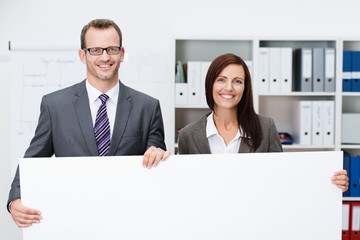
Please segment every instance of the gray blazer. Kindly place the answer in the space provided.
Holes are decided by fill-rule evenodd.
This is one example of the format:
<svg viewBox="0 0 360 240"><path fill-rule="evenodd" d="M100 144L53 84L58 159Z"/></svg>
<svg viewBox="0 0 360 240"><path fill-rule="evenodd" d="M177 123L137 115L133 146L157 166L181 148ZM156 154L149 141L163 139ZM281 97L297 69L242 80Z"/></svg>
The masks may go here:
<svg viewBox="0 0 360 240"><path fill-rule="evenodd" d="M94 132L85 80L70 87L43 96L41 104L41 112L35 134L24 156L25 158L32 157L50 157L54 155L58 157L98 156L98 152ZM159 147L165 150L163 122L159 101L147 95L126 86L120 82L120 88L113 131L108 156L131 155L143 155L146 150L151 146ZM9 195L8 203L20 196L19 168L14 178Z"/></svg>
<svg viewBox="0 0 360 240"><path fill-rule="evenodd" d="M208 140L206 136L206 124L207 118L210 113L208 113L199 120L195 122L188 124L187 126L180 130L178 142L179 146L179 154L211 154L209 145ZM265 117L259 116L260 120L261 127L263 132L263 139L259 147L255 152L282 152L282 146L273 119ZM249 153L252 145L252 141L248 138L242 137L241 142L238 153Z"/></svg>

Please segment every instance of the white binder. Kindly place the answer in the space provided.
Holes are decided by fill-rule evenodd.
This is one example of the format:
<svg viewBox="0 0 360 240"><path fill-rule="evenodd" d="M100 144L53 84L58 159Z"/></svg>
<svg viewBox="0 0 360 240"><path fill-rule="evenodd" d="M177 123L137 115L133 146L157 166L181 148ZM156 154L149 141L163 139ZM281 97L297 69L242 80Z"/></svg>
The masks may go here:
<svg viewBox="0 0 360 240"><path fill-rule="evenodd" d="M211 64L211 62L201 62L201 70L200 93L201 94L200 98L200 102L201 106L207 107L206 95L205 88L205 81L206 77L209 67Z"/></svg>
<svg viewBox="0 0 360 240"><path fill-rule="evenodd" d="M280 85L280 89L282 93L288 93L292 92L292 73L293 59L293 55L292 48L281 48L281 70Z"/></svg>
<svg viewBox="0 0 360 240"><path fill-rule="evenodd" d="M294 132L293 134L294 142L301 145L311 145L311 139L312 113L312 102L310 101L296 101L294 104L294 109L293 107L294 112L293 117L294 115Z"/></svg>
<svg viewBox="0 0 360 240"><path fill-rule="evenodd" d="M313 101L312 104L312 144L315 145L323 145L323 101Z"/></svg>
<svg viewBox="0 0 360 240"><path fill-rule="evenodd" d="M253 69L252 65L252 61L250 60L246 60L244 61L246 65L248 68L251 78L252 78L253 70L251 69Z"/></svg>
<svg viewBox="0 0 360 240"><path fill-rule="evenodd" d="M350 202L343 202L342 205L342 229L343 233L345 231L348 235L350 232L350 204L351 206Z"/></svg>
<svg viewBox="0 0 360 240"><path fill-rule="evenodd" d="M189 61L187 64L187 74L188 94L188 105L194 105L199 106L200 104L200 96L201 86L200 88L201 82L201 62L195 62Z"/></svg>
<svg viewBox="0 0 360 240"><path fill-rule="evenodd" d="M270 62L269 60L270 65L269 72L270 72L269 77L270 81L269 82L269 92L272 93L280 93L280 83L281 75L280 77L281 69L281 49L279 48L270 48Z"/></svg>
<svg viewBox="0 0 360 240"><path fill-rule="evenodd" d="M324 128L324 135L323 133L324 139L324 145L334 145L334 128L335 116L334 112L335 108L335 105L333 100L329 101L324 101L323 104Z"/></svg>
<svg viewBox="0 0 360 240"><path fill-rule="evenodd" d="M188 103L188 84L186 83L175 83L175 104L178 105L187 105Z"/></svg>
<svg viewBox="0 0 360 240"><path fill-rule="evenodd" d="M269 91L269 48L267 48L263 47L259 49L259 93L268 93Z"/></svg>

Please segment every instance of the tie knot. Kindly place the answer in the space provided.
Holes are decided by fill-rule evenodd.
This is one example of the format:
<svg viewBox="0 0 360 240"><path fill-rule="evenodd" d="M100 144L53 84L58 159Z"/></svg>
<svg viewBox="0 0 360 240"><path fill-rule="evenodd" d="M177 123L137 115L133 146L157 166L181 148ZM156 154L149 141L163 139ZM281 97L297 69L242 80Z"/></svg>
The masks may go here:
<svg viewBox="0 0 360 240"><path fill-rule="evenodd" d="M108 96L105 94L101 94L99 97L103 105L105 102L106 102L109 97L110 96Z"/></svg>

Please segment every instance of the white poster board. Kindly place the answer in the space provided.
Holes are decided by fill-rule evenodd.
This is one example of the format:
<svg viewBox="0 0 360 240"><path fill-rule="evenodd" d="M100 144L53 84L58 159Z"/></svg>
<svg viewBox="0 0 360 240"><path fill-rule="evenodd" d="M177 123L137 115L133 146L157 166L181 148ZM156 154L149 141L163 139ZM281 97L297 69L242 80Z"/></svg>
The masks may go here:
<svg viewBox="0 0 360 240"><path fill-rule="evenodd" d="M264 239L289 240L316 240L320 239L333 240L341 240L342 191L329 181L334 172L342 168L342 152L304 152L300 153L270 153L214 155L175 155L151 170L142 167L142 156L124 157L45 158L21 159L20 165L22 200L24 205L41 210L43 218L42 222L24 230L24 240L103 239L109 240L118 239L146 239L151 240L186 239L227 240L236 239L257 240Z"/></svg>

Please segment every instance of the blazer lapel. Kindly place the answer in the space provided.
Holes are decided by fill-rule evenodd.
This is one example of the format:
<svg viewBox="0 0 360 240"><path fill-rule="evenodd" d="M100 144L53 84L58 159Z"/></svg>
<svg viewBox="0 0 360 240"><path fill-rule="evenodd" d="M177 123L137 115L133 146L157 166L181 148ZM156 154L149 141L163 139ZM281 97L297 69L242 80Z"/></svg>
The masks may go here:
<svg viewBox="0 0 360 240"><path fill-rule="evenodd" d="M96 156L98 155L98 151L95 138L91 116L88 94L87 94L85 82L87 80L85 80L79 84L79 87L75 93L76 99L73 104L74 106L78 121L86 144L88 148L91 155L92 156Z"/></svg>
<svg viewBox="0 0 360 240"><path fill-rule="evenodd" d="M244 137L243 138L242 136L241 141L239 149L239 151L237 152L242 153L249 153L251 152L250 149L252 145L252 140L248 138Z"/></svg>
<svg viewBox="0 0 360 240"><path fill-rule="evenodd" d="M125 130L126 126L128 122L129 116L131 112L132 107L131 96L127 90L127 87L119 81L119 85L120 89L119 93L117 106L115 119L113 133L111 139L109 151L108 155L111 156L115 155L117 147L119 145Z"/></svg>
<svg viewBox="0 0 360 240"><path fill-rule="evenodd" d="M207 114L197 123L195 128L193 132L193 137L195 141L194 142L198 149L200 153L207 154L211 154L209 145L208 140L206 136L206 120L208 116L211 113Z"/></svg>

